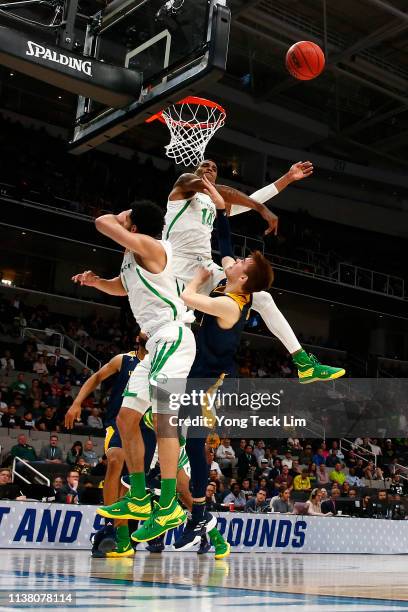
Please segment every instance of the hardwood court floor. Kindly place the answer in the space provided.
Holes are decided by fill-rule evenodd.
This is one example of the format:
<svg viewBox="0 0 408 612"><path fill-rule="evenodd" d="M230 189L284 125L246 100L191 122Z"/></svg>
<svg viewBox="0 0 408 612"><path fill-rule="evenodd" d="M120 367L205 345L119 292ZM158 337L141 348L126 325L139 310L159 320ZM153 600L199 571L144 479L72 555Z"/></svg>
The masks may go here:
<svg viewBox="0 0 408 612"><path fill-rule="evenodd" d="M225 611L239 609L246 611L272 609L279 612L289 610L298 611L363 612L408 610L407 556L315 555L256 553L235 553L225 560L215 562L211 554L200 558L194 553L165 552L159 556L138 550L134 559L91 559L87 551L2 550L0 552L0 611L30 608L37 610L53 609L124 610L146 610L150 612ZM7 594L11 591L71 591L76 597L76 604L32 607L29 603L20 606L8 604Z"/></svg>

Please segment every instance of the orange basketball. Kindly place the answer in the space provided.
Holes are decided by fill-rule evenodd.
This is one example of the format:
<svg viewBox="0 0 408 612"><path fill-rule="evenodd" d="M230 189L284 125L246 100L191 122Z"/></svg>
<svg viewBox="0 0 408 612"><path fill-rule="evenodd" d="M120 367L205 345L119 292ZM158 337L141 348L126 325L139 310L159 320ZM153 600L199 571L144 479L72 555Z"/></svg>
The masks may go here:
<svg viewBox="0 0 408 612"><path fill-rule="evenodd" d="M290 47L286 55L286 66L291 75L300 80L310 80L315 78L321 74L325 66L325 57L321 48L316 44L310 41L299 41Z"/></svg>

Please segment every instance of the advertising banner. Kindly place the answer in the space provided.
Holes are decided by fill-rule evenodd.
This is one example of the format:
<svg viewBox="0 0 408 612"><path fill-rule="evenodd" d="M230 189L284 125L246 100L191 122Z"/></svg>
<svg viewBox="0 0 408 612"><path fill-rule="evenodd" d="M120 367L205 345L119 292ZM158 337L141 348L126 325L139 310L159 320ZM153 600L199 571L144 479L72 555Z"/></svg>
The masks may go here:
<svg viewBox="0 0 408 612"><path fill-rule="evenodd" d="M370 554L406 554L408 550L408 521L399 521L341 517L296 516L273 513L267 514L218 513L218 528L224 537L230 542L233 552L325 553ZM103 526L105 519L95 514L95 506L83 506L29 502L0 501L0 548L27 548L83 550L90 549L90 536ZM166 544L171 552L173 543L183 528L183 526L166 534Z"/></svg>

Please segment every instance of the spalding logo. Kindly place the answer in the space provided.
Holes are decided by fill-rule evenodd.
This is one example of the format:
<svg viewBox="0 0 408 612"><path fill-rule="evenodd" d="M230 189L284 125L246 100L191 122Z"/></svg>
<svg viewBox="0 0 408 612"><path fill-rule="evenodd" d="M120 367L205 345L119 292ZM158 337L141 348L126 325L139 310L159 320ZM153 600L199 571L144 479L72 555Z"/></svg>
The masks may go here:
<svg viewBox="0 0 408 612"><path fill-rule="evenodd" d="M27 48L26 55L44 59L62 65L66 66L71 69L83 73L88 76L92 76L92 66L91 61L69 56L47 48L32 41L27 41Z"/></svg>

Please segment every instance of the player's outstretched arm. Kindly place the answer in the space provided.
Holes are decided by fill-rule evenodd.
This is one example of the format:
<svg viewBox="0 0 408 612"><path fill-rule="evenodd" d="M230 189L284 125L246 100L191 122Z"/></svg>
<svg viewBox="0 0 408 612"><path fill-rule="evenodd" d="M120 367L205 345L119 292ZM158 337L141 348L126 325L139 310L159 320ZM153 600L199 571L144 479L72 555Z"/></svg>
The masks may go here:
<svg viewBox="0 0 408 612"><path fill-rule="evenodd" d="M308 161L303 162L301 161L292 165L288 171L288 172L274 182L275 187L278 193L279 193L291 184L298 181L309 177L313 174L314 168L312 162ZM262 189L257 191L251 196L261 202L268 201L263 199ZM255 198L255 194L259 195Z"/></svg>
<svg viewBox="0 0 408 612"><path fill-rule="evenodd" d="M278 228L278 217L262 203L250 197L236 189L225 185L216 185L217 189L224 199L227 205L228 214L230 214L235 205L240 205L237 207L243 209L241 212L251 209L256 210L268 224L268 228L265 232L266 235L272 232L276 235Z"/></svg>
<svg viewBox="0 0 408 612"><path fill-rule="evenodd" d="M288 172L274 182L265 186L262 188L251 194L250 198L261 203L265 203L277 195L292 183L310 177L313 173L313 164L309 161L304 162L298 162L292 165L288 171ZM231 216L243 213L248 211L248 207L234 204L232 205L230 214Z"/></svg>
<svg viewBox="0 0 408 612"><path fill-rule="evenodd" d="M122 362L123 354L119 354L112 358L108 363L103 366L88 379L84 383L81 387L73 403L66 413L64 422L67 429L71 429L74 427L75 421L81 417L82 403L88 398L91 393L95 391L102 382L120 370Z"/></svg>
<svg viewBox="0 0 408 612"><path fill-rule="evenodd" d="M81 285L82 286L86 286L93 287L102 292L115 296L126 296L127 293L122 284L120 277L116 277L112 279L102 279L92 271L89 270L72 277L72 281Z"/></svg>
<svg viewBox="0 0 408 612"><path fill-rule="evenodd" d="M166 255L165 250L161 243L156 239L150 236L131 231L125 227L129 222L129 216L131 211L122 211L119 215L108 214L98 217L95 221L96 228L99 232L108 237L126 249L135 253L144 261L154 262L157 269L148 270L154 273L162 271L166 264Z"/></svg>
<svg viewBox="0 0 408 612"><path fill-rule="evenodd" d="M225 327L230 327L236 323L240 315L239 307L236 302L227 297L222 297L212 298L199 293L200 288L211 276L211 272L204 268L198 268L197 272L192 280L186 287L181 295L182 298L187 307L217 317Z"/></svg>

